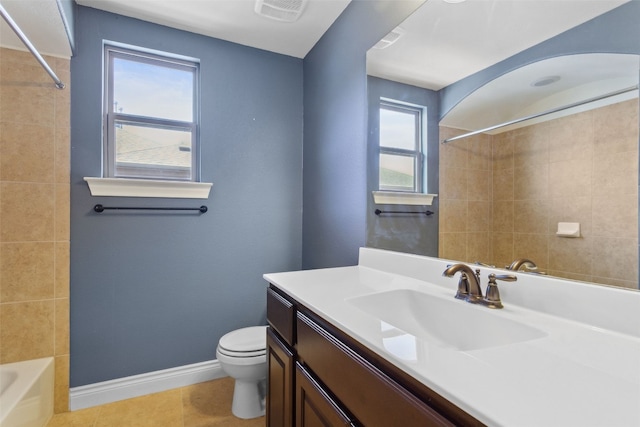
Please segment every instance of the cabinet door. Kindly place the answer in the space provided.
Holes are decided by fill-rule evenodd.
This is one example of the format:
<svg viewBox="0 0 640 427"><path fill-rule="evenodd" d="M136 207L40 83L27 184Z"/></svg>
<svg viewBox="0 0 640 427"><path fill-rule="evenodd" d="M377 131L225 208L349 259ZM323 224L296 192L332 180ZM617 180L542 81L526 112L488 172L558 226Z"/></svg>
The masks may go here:
<svg viewBox="0 0 640 427"><path fill-rule="evenodd" d="M351 426L352 424L348 417L304 368L298 363L296 363L296 427L320 427Z"/></svg>
<svg viewBox="0 0 640 427"><path fill-rule="evenodd" d="M267 396L266 419L268 427L291 427L293 419L293 394L294 364L292 352L284 345L270 327L267 330L268 379L268 391Z"/></svg>
<svg viewBox="0 0 640 427"><path fill-rule="evenodd" d="M415 427L429 426L450 427L454 426L436 411L405 388L308 317L298 311L297 334L297 357L331 393L340 402L359 423L370 427L377 426L385 427L390 426Z"/></svg>

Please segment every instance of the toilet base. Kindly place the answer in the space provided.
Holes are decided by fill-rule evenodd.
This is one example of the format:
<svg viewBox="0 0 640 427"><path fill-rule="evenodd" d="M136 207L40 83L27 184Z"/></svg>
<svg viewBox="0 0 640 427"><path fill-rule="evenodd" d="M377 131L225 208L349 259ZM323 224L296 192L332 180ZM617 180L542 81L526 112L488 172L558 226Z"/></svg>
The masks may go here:
<svg viewBox="0 0 640 427"><path fill-rule="evenodd" d="M234 416L243 419L247 419L256 418L265 415L265 380L255 381L247 381L236 378L234 386L234 391L232 405L232 412Z"/></svg>

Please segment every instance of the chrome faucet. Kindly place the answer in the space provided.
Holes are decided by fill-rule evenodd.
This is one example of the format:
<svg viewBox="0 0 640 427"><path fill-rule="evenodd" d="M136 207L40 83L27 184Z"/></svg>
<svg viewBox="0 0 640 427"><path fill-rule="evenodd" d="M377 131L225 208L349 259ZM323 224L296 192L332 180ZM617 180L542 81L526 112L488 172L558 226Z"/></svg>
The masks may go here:
<svg viewBox="0 0 640 427"><path fill-rule="evenodd" d="M521 269L521 267L525 267L525 270L536 270L537 268L536 264L531 260L526 258L519 258L515 260L510 264L510 265L506 267L508 270L517 271Z"/></svg>
<svg viewBox="0 0 640 427"><path fill-rule="evenodd" d="M479 269L474 272L469 266L461 263L458 263L448 266L447 269L443 272L443 276L448 277L453 277L457 272L461 272L461 276L458 285L458 290L455 297L459 299L462 299L472 303L476 303L482 300L483 297L480 285L480 271Z"/></svg>

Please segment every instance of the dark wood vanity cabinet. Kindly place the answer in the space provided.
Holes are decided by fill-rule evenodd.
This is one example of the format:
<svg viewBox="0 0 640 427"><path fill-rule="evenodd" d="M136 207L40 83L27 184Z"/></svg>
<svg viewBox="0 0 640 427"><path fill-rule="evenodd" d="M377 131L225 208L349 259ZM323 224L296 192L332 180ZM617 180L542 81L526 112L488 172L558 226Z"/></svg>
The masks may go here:
<svg viewBox="0 0 640 427"><path fill-rule="evenodd" d="M269 392L267 398L267 427L293 426L305 427L326 426L478 426L482 424L401 370L368 349L324 319L294 301L272 285L267 292L267 316L269 324L267 335L267 350L269 366Z"/></svg>

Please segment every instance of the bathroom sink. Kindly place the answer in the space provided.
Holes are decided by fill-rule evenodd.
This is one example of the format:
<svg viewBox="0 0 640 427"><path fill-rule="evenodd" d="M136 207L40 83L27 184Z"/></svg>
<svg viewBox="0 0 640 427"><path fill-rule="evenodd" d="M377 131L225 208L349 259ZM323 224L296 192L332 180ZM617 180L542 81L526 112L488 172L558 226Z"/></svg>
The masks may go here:
<svg viewBox="0 0 640 427"><path fill-rule="evenodd" d="M462 351L467 351L519 343L544 337L546 333L534 327L507 318L488 308L474 305L452 298L448 299L412 290L402 289L366 295L349 299L346 301L361 310L402 331L439 346Z"/></svg>

